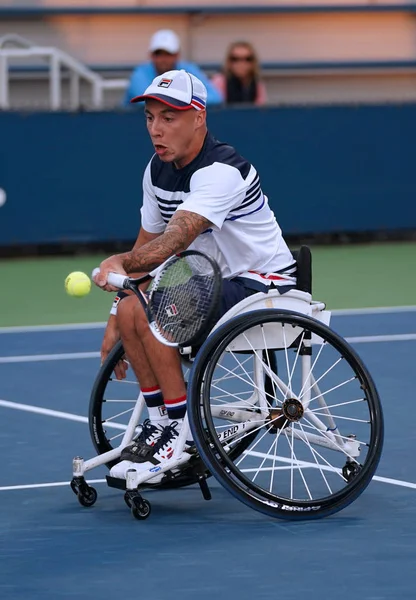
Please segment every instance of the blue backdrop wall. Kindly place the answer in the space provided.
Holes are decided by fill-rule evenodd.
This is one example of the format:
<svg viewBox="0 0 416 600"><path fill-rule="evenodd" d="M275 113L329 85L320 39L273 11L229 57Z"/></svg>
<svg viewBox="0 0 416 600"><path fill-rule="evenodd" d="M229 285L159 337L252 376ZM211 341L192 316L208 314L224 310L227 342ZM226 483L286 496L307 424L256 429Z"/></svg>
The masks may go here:
<svg viewBox="0 0 416 600"><path fill-rule="evenodd" d="M234 145L257 167L265 191L285 234L297 234L416 229L416 194L414 149L416 137L416 105L395 106L245 109L210 111L209 126L215 136ZM152 153L152 148L146 132L143 115L140 111L121 113L42 113L34 114L0 113L0 187L7 193L7 201L0 209L0 245L134 240L138 229L142 173Z"/></svg>

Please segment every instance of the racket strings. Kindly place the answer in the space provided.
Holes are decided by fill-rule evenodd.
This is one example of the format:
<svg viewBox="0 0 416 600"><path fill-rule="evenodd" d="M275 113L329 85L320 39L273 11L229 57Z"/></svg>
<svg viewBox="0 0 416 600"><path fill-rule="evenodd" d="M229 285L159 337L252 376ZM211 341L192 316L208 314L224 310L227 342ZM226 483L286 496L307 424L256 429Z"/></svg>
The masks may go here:
<svg viewBox="0 0 416 600"><path fill-rule="evenodd" d="M214 271L208 260L203 260L199 257L189 256L183 258L179 258L162 273L155 287L152 291L150 299L154 322L160 334L170 342L181 344L186 342L197 335L200 330L204 328L211 310L216 283Z"/></svg>

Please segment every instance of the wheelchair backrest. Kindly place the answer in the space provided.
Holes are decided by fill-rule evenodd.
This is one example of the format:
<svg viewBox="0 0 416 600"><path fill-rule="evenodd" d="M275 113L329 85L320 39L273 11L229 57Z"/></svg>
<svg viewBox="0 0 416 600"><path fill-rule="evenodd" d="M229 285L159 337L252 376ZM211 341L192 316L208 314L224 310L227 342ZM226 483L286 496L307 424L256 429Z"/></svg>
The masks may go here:
<svg viewBox="0 0 416 600"><path fill-rule="evenodd" d="M297 282L296 289L312 294L312 260L311 251L308 246L301 246L299 250L295 250L291 252L297 264Z"/></svg>

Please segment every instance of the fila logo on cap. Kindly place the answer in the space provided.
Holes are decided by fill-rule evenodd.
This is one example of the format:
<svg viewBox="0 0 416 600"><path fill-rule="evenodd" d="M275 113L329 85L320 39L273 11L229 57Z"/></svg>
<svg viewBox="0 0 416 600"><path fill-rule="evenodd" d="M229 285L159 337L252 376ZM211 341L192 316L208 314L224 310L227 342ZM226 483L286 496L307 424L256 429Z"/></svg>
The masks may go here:
<svg viewBox="0 0 416 600"><path fill-rule="evenodd" d="M171 84L172 83L172 79L163 78L160 82L159 81L158 87L168 88Z"/></svg>

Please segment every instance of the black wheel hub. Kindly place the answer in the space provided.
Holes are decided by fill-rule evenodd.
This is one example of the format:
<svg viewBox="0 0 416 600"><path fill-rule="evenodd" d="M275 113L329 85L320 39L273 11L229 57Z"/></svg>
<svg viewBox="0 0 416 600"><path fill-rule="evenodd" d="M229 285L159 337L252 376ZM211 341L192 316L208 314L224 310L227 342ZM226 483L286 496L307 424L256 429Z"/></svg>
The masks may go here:
<svg viewBox="0 0 416 600"><path fill-rule="evenodd" d="M291 398L292 399L287 399L283 402L282 409L283 414L286 419L291 422L295 422L300 420L303 416L304 410L302 403L297 399Z"/></svg>
<svg viewBox="0 0 416 600"><path fill-rule="evenodd" d="M302 403L298 399L291 398L284 401L281 407L277 408L273 408L269 410L269 418L270 422L269 429L269 433L274 434L280 430L288 427L290 423L298 421L303 417L304 411Z"/></svg>

